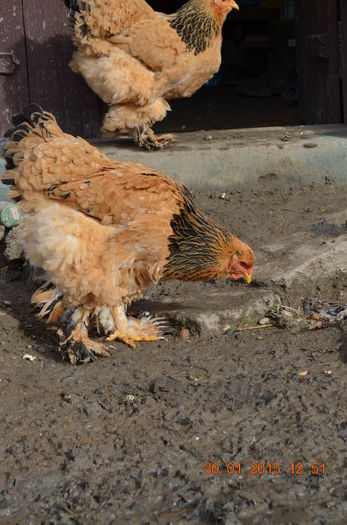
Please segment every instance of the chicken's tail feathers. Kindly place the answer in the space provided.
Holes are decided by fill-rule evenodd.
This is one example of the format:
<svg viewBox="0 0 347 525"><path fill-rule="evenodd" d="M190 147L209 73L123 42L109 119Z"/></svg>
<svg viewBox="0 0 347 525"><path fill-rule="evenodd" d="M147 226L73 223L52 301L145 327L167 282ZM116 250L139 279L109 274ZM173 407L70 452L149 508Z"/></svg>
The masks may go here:
<svg viewBox="0 0 347 525"><path fill-rule="evenodd" d="M86 34L88 30L88 27L85 21L84 16L84 12L89 12L90 6L85 1L75 0L64 0L64 2L70 11L70 18L75 29L76 33L76 37L83 38Z"/></svg>
<svg viewBox="0 0 347 525"><path fill-rule="evenodd" d="M61 292L51 283L46 282L44 285L34 292L31 299L31 303L36 308L40 310L36 316L40 319L45 319L47 323L56 323L66 310L63 304L63 296Z"/></svg>
<svg viewBox="0 0 347 525"><path fill-rule="evenodd" d="M82 6L82 9L85 8L85 2L76 0L64 0L64 2L66 5L70 10L80 12Z"/></svg>
<svg viewBox="0 0 347 525"><path fill-rule="evenodd" d="M4 156L6 163L6 171L0 177L0 181L7 185L11 185L10 198L16 201L22 200L22 190L18 189L17 180L20 174L18 167L24 160L30 159L34 148L44 142L49 142L52 138L63 135L62 131L59 127L53 114L43 110L38 104L31 103L25 106L19 114L15 114L12 118L12 123L14 127L7 130L3 136L9 140L5 143L4 150Z"/></svg>
<svg viewBox="0 0 347 525"><path fill-rule="evenodd" d="M59 127L54 116L50 113L42 109L38 104L32 103L23 107L22 112L13 116L12 121L14 127L9 129L5 132L4 137L9 139L4 148L4 153L6 164L6 169L9 170L15 169L23 159L24 151L42 142L47 142L51 137L60 135L63 133ZM3 183L8 184L13 184L12 179L7 176L10 174L6 173L1 178Z"/></svg>

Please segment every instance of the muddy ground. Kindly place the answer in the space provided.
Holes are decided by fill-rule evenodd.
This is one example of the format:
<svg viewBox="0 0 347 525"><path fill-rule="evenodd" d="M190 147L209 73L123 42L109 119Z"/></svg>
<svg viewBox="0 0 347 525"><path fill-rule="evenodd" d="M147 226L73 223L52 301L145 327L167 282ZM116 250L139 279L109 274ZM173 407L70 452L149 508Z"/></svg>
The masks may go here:
<svg viewBox="0 0 347 525"><path fill-rule="evenodd" d="M2 257L0 275L0 380L1 384L0 471L0 522L4 524L185 524L258 525L269 524L343 524L347 521L346 456L347 428L347 341L342 342L344 326L338 325L319 330L291 330L276 328L222 334L205 338L193 333L186 342L180 339L176 330L160 343L140 344L133 350L118 342L110 359L100 359L92 364L74 367L59 359L54 333L38 322L29 306L29 295L36 286L26 279L30 270L19 262L9 263ZM221 200L219 194L197 194L199 205L250 243L257 254L272 239L303 231L322 237L322 244L328 237L347 234L341 226L331 227L331 216L346 209L346 188L336 188L332 185L278 191L265 183L262 188L228 194ZM347 286L341 282L325 289L319 300L347 304ZM184 309L184 284L159 285L151 297L156 301L169 294L179 294ZM288 299L292 306L301 306L305 297L298 291ZM37 357L33 363L22 358L27 353ZM209 475L209 461L218 473Z"/></svg>

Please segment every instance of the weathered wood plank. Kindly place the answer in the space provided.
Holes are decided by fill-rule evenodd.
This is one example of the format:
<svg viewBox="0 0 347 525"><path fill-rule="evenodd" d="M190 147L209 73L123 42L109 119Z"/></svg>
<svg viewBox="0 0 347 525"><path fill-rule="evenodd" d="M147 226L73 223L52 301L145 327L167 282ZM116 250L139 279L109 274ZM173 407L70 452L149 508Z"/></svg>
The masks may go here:
<svg viewBox="0 0 347 525"><path fill-rule="evenodd" d="M304 121L312 124L341 122L342 112L342 100L340 89L338 45L338 21L337 2L322 0L297 0L295 5L297 22L296 30L297 34L297 50L299 81L299 96L301 115Z"/></svg>
<svg viewBox="0 0 347 525"><path fill-rule="evenodd" d="M24 14L27 50L29 78L30 100L40 104L46 109L54 113L63 129L68 132L86 137L98 136L101 122L101 105L99 99L88 87L81 76L77 75L71 71L68 65L73 53L73 46L71 40L72 32L69 21L67 8L62 0L46 0L42 3L35 0L24 0Z"/></svg>
<svg viewBox="0 0 347 525"><path fill-rule="evenodd" d="M29 98L24 36L22 5L22 0L1 0L0 33L0 53L2 57L1 61L0 84L0 137L11 125L11 117L13 113L19 112L23 105L28 102Z"/></svg>

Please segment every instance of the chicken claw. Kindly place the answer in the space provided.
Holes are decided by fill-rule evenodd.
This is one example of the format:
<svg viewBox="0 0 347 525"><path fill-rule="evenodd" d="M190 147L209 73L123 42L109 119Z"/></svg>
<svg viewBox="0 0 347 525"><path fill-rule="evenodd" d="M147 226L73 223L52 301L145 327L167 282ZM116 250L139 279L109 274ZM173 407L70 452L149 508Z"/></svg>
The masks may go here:
<svg viewBox="0 0 347 525"><path fill-rule="evenodd" d="M145 336L147 335L133 337L129 337L121 333L120 331L116 330L116 331L111 334L111 335L107 337L107 341L111 341L118 340L126 344L132 348L136 348L135 342L144 341L148 342L149 341L157 341L163 338L159 336Z"/></svg>
<svg viewBox="0 0 347 525"><path fill-rule="evenodd" d="M150 151L151 150L166 149L170 147L176 140L174 135L170 134L156 135L150 127L146 126L137 126L135 129L135 142L138 146L143 147Z"/></svg>
<svg viewBox="0 0 347 525"><path fill-rule="evenodd" d="M127 317L122 306L118 307L112 308L112 317L114 322L115 328L114 332L107 337L107 341L113 341L117 339L123 342L133 348L135 348L135 343L142 341L157 341L163 338L161 328L164 329L163 319L153 319L146 317L138 319L131 317Z"/></svg>
<svg viewBox="0 0 347 525"><path fill-rule="evenodd" d="M59 350L63 357L63 360L66 356L72 364L81 363L85 363L91 361L95 361L97 356L104 357L109 357L110 353L104 344L91 340L88 336L87 324L89 316L89 312L83 312L78 308L73 311L69 310L64 314L61 322L62 326L57 330L57 334L60 340L59 345Z"/></svg>
<svg viewBox="0 0 347 525"><path fill-rule="evenodd" d="M119 330L115 330L112 334L107 337L107 341L113 342L112 341L118 340L123 342L132 348L135 348L135 344L134 339L131 339L126 336L127 335L122 334Z"/></svg>

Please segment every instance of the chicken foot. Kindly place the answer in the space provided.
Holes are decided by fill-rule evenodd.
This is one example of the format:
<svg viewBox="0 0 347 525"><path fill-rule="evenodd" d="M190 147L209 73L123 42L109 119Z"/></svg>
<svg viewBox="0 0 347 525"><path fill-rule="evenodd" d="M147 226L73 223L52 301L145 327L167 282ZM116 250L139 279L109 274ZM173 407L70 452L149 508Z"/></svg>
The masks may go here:
<svg viewBox="0 0 347 525"><path fill-rule="evenodd" d="M84 363L91 361L95 361L97 356L104 357L109 357L110 353L105 345L92 340L88 336L88 328L90 311L80 307L79 308L67 310L60 319L61 326L57 329L57 334L60 340L59 345L59 350L64 359L66 357L70 360L71 364Z"/></svg>
<svg viewBox="0 0 347 525"><path fill-rule="evenodd" d="M142 341L157 341L163 338L161 328L164 328L163 319L152 319L148 318L136 319L130 316L126 316L123 306L120 306L111 308L111 314L114 322L115 330L107 339L109 341L119 340L134 348L135 346L135 342Z"/></svg>
<svg viewBox="0 0 347 525"><path fill-rule="evenodd" d="M149 150L165 149L170 147L175 140L175 135L171 134L156 135L153 131L149 126L142 126L140 125L135 128L133 133L135 142L138 146L143 147Z"/></svg>

